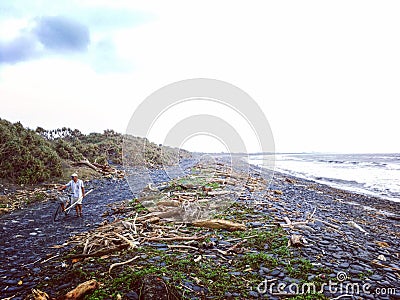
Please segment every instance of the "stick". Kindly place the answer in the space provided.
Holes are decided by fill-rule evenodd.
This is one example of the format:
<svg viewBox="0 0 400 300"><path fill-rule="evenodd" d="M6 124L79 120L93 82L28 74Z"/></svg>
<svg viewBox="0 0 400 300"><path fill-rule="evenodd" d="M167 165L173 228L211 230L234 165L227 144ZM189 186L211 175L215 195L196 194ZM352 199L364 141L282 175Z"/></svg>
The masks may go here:
<svg viewBox="0 0 400 300"><path fill-rule="evenodd" d="M240 246L245 242L247 241L245 240L243 240L239 242L232 246L227 250L225 251L228 252L229 252L234 250L238 247Z"/></svg>
<svg viewBox="0 0 400 300"><path fill-rule="evenodd" d="M307 220L311 220L313 217L316 211L316 207L315 207L312 213L310 213L312 214L308 216L307 219Z"/></svg>
<svg viewBox="0 0 400 300"><path fill-rule="evenodd" d="M123 245L119 245L112 248L99 250L89 254L83 254L73 255L68 258L74 259L75 258L80 258L95 257L102 256L113 252L122 250L129 247L129 244L121 244Z"/></svg>
<svg viewBox="0 0 400 300"><path fill-rule="evenodd" d="M233 242L243 240L249 239L259 236L257 235L250 235L252 236L248 236L243 238L237 238L226 240L226 242Z"/></svg>
<svg viewBox="0 0 400 300"><path fill-rule="evenodd" d="M34 264L40 261L42 259L40 258L31 263L21 265L24 266L22 267Z"/></svg>
<svg viewBox="0 0 400 300"><path fill-rule="evenodd" d="M122 235L118 233L114 232L114 236L115 235L120 238L122 239L129 244L130 248L136 248L136 246L133 242L133 241L130 240Z"/></svg>
<svg viewBox="0 0 400 300"><path fill-rule="evenodd" d="M178 236L174 237L158 237L146 238L147 241L174 241L191 240L201 240L206 238L206 236L193 236L189 237L181 236Z"/></svg>
<svg viewBox="0 0 400 300"><path fill-rule="evenodd" d="M55 255L41 262L41 264L42 264L49 261L50 260L51 260L59 256L59 254Z"/></svg>
<svg viewBox="0 0 400 300"><path fill-rule="evenodd" d="M289 218L285 216L284 218L283 216L283 220L285 221L288 226L292 226L292 223Z"/></svg>
<svg viewBox="0 0 400 300"><path fill-rule="evenodd" d="M322 223L335 229L339 229L340 227L336 225L330 223L320 219L315 219L315 221L318 221Z"/></svg>
<svg viewBox="0 0 400 300"><path fill-rule="evenodd" d="M236 223L228 220L218 219L210 219L206 220L197 220L191 223L195 226L198 227L204 227L214 229L225 229L229 231L233 231L242 230L242 231L246 230L246 225L240 223Z"/></svg>
<svg viewBox="0 0 400 300"><path fill-rule="evenodd" d="M82 254L86 254L87 252L88 245L89 243L89 239L86 239L86 240Z"/></svg>
<svg viewBox="0 0 400 300"><path fill-rule="evenodd" d="M115 263L110 266L109 269L109 273L110 275L111 271L114 267L124 265L129 263L135 260L141 256L136 256L124 262Z"/></svg>
<svg viewBox="0 0 400 300"><path fill-rule="evenodd" d="M134 234L137 235L136 220L138 215L137 211L136 213L133 221L133 225L132 223L134 230Z"/></svg>
<svg viewBox="0 0 400 300"><path fill-rule="evenodd" d="M385 265L380 263L375 260L371 261L371 263L379 267L386 268L390 268L395 271L400 271L400 269L398 268L393 267Z"/></svg>
<svg viewBox="0 0 400 300"><path fill-rule="evenodd" d="M200 249L197 248L192 246L184 245L168 245L167 244L168 248L173 249L175 248L190 249L197 251Z"/></svg>

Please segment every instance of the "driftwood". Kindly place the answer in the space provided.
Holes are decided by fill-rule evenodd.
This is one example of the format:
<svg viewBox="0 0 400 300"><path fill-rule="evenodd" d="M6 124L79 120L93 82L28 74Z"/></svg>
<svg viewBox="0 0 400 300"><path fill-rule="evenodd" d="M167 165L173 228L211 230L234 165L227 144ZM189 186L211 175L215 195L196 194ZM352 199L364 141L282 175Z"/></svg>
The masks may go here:
<svg viewBox="0 0 400 300"><path fill-rule="evenodd" d="M389 268L393 270L394 271L395 271L399 272L400 270L400 268L390 267L392 266L385 265L381 263L376 260L372 260L374 261L371 261L371 265L372 264L378 267L385 268Z"/></svg>
<svg viewBox="0 0 400 300"><path fill-rule="evenodd" d="M78 165L84 165L104 175L115 175L119 177L123 177L124 175L124 173L123 172L112 167L106 164L104 165L96 163L97 162L92 163L87 159L85 159L75 163L73 164Z"/></svg>
<svg viewBox="0 0 400 300"><path fill-rule="evenodd" d="M32 289L32 295L34 300L47 300L51 299L48 294L40 290L34 289Z"/></svg>
<svg viewBox="0 0 400 300"><path fill-rule="evenodd" d="M111 248L103 249L100 250L92 253L83 254L79 254L70 256L70 258L75 259L91 257L97 257L112 253L118 251L120 251L129 247L131 245L127 244L123 244Z"/></svg>
<svg viewBox="0 0 400 300"><path fill-rule="evenodd" d="M353 221L348 221L348 225L352 227L357 229L366 234L367 234L369 233L365 230L359 225Z"/></svg>
<svg viewBox="0 0 400 300"><path fill-rule="evenodd" d="M340 228L339 226L335 225L323 220L314 217L316 211L316 207L315 207L312 212L307 214L305 219L306 220L302 221L293 222L286 216L282 218L285 222L285 224L280 223L279 225L284 228L290 228L292 229L296 227L300 229L303 229L314 232L316 230L311 227L307 225L316 221L320 222L330 227L334 230L338 231Z"/></svg>
<svg viewBox="0 0 400 300"><path fill-rule="evenodd" d="M197 240L201 240L206 238L206 236L176 236L174 237L156 237L146 238L147 241L186 241Z"/></svg>
<svg viewBox="0 0 400 300"><path fill-rule="evenodd" d="M126 261L112 264L113 265L110 265L109 269L109 273L111 273L111 270L115 267L123 265L130 263L140 257L141 256L136 256Z"/></svg>
<svg viewBox="0 0 400 300"><path fill-rule="evenodd" d="M293 234L288 241L288 246L306 246L304 245L308 243L302 235L299 235Z"/></svg>
<svg viewBox="0 0 400 300"><path fill-rule="evenodd" d="M115 235L123 240L128 244L130 248L137 248L137 245L131 240L130 240L122 235L116 232L114 232Z"/></svg>
<svg viewBox="0 0 400 300"><path fill-rule="evenodd" d="M32 295L34 300L69 300L67 299L73 300L77 300L84 299L85 296L92 293L99 287L99 283L95 280L93 279L91 280L90 280L80 284L75 288L66 294L56 298L51 297L46 293L42 291L35 289L32 290Z"/></svg>
<svg viewBox="0 0 400 300"><path fill-rule="evenodd" d="M64 300L71 299L75 300L82 299L87 295L93 292L99 287L99 283L95 280L94 279L90 280L80 284L74 289L63 296L57 298L57 300Z"/></svg>
<svg viewBox="0 0 400 300"><path fill-rule="evenodd" d="M309 221L305 221L293 222L287 217L285 217L287 216L283 217L283 221L284 220L286 224L280 224L280 226L286 228L284 227L294 228L296 226L301 225L305 225L309 223Z"/></svg>
<svg viewBox="0 0 400 300"><path fill-rule="evenodd" d="M330 223L326 221L319 219L315 219L315 221L318 221L328 226L338 230L340 227L336 225Z"/></svg>
<svg viewBox="0 0 400 300"><path fill-rule="evenodd" d="M232 222L232 221L220 219L211 219L207 220L199 220L192 222L193 225L197 227L203 227L215 229L225 229L229 231L236 231L240 230L242 231L246 230L246 226L244 224Z"/></svg>

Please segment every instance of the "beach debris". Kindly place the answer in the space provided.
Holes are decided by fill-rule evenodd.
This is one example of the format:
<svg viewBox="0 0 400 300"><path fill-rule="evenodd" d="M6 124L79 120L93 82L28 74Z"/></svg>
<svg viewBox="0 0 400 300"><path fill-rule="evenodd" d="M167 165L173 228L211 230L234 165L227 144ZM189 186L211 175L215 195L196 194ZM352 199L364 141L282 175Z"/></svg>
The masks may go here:
<svg viewBox="0 0 400 300"><path fill-rule="evenodd" d="M72 299L76 300L80 299L84 299L85 296L94 292L100 285L96 280L92 279L78 285L77 287L61 297L58 297L57 300L63 300Z"/></svg>
<svg viewBox="0 0 400 300"><path fill-rule="evenodd" d="M291 235L289 240L288 241L288 247L293 246L295 247L300 246L304 246L308 243L305 238L301 235L300 235L295 234Z"/></svg>
<svg viewBox="0 0 400 300"><path fill-rule="evenodd" d="M107 177L112 177L114 176L118 178L123 178L125 175L123 171L116 169L112 167L107 164L100 164L95 162L91 163L88 159L85 159L74 163L72 164L77 165L84 165L98 172Z"/></svg>
<svg viewBox="0 0 400 300"><path fill-rule="evenodd" d="M315 219L313 220L318 221L334 229L338 230L340 227L338 226L323 220L319 219Z"/></svg>
<svg viewBox="0 0 400 300"><path fill-rule="evenodd" d="M7 208L0 208L0 215L5 214L9 212L9 209Z"/></svg>
<svg viewBox="0 0 400 300"><path fill-rule="evenodd" d="M359 225L353 221L348 221L347 224L352 227L357 229L366 234L367 234L369 233L365 230Z"/></svg>
<svg viewBox="0 0 400 300"><path fill-rule="evenodd" d="M286 176L285 181L292 184L296 183L296 181L294 179L288 178Z"/></svg>
<svg viewBox="0 0 400 300"><path fill-rule="evenodd" d="M116 267L119 266L123 265L128 264L139 258L141 256L136 256L126 261L122 262L115 263L110 265L108 273L111 274L111 270Z"/></svg>
<svg viewBox="0 0 400 300"><path fill-rule="evenodd" d="M71 300L75 300L84 299L84 297L94 292L100 285L96 280L92 279L87 281L80 284L75 288L66 294L56 298L51 297L46 293L40 290L34 289L32 289L32 295L34 300L66 300L70 299Z"/></svg>
<svg viewBox="0 0 400 300"><path fill-rule="evenodd" d="M210 219L206 220L199 220L192 222L193 225L197 227L203 227L215 229L225 229L229 231L242 231L246 230L246 225L239 223L233 222L228 220L218 219Z"/></svg>
<svg viewBox="0 0 400 300"><path fill-rule="evenodd" d="M389 247L389 244L386 242L379 241L375 241L375 242L378 246L382 248L385 248Z"/></svg>
<svg viewBox="0 0 400 300"><path fill-rule="evenodd" d="M32 295L34 300L47 300L51 299L49 295L46 293L40 290L36 289L32 289Z"/></svg>
<svg viewBox="0 0 400 300"><path fill-rule="evenodd" d="M306 225L310 222L308 220L304 221L300 221L292 222L289 218L285 216L283 219L285 222L285 224L282 224L281 222L280 226L284 228L289 228L293 229L296 226Z"/></svg>
<svg viewBox="0 0 400 300"><path fill-rule="evenodd" d="M381 261L386 261L386 259L384 255L381 254L376 258Z"/></svg>

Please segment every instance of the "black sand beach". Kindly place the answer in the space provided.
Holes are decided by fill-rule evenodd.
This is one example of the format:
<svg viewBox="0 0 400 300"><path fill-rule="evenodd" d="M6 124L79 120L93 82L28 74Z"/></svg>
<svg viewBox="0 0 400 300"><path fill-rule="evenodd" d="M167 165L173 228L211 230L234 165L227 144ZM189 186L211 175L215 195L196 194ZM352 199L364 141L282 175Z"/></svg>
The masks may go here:
<svg viewBox="0 0 400 300"><path fill-rule="evenodd" d="M138 205L127 209L127 201L133 197L125 180L102 179L87 183L96 189L87 200L84 219L69 218L58 224L49 223L54 203L44 202L0 217L1 248L0 285L2 298L22 299L31 293L31 288L37 288L54 297L62 295L82 282L93 278L104 284L88 299L144 299L145 287L154 275L162 282L169 299L247 299L258 298L279 299L291 296L300 299L321 299L342 297L346 299L397 299L400 295L400 204L336 189L313 182L276 173L270 186L266 189L259 169L252 166L250 174L252 185L246 185L240 196L228 210L219 214L219 218L247 225L245 231L230 231L223 229L213 229L185 224L178 225L160 220L153 225L145 222L138 225L142 230L137 239L138 247L102 256L74 260L73 256L82 252L83 244L79 242L112 226L119 228L121 220L128 217L131 222L137 211L139 216L144 216L148 213ZM168 230L199 239L173 240L164 239ZM161 183L167 180L162 170L155 172L155 182ZM126 261L135 258L131 263L119 266L109 273L110 264ZM188 164L186 170L195 174L197 170ZM157 232L159 240L148 239ZM119 233L128 236L126 230Z"/></svg>

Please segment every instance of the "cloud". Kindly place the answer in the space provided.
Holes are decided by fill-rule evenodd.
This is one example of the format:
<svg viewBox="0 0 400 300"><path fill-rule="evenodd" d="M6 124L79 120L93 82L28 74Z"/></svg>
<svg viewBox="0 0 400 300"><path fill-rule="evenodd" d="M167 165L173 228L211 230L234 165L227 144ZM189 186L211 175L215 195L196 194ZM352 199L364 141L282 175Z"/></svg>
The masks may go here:
<svg viewBox="0 0 400 300"><path fill-rule="evenodd" d="M72 19L67 18L63 16L52 16L50 17L43 17L35 20L31 29L25 28L19 32L19 35L8 41L0 42L0 64L14 64L23 61L29 60L36 57L40 57L46 54L51 53L78 52L82 52L86 51L90 43L89 28Z"/></svg>
<svg viewBox="0 0 400 300"><path fill-rule="evenodd" d="M50 16L41 18L37 21L37 25L33 31L38 39L46 49L57 51L82 51L86 50L90 42L90 38L89 29L85 26L74 20L61 16Z"/></svg>
<svg viewBox="0 0 400 300"><path fill-rule="evenodd" d="M30 59L38 55L37 47L37 43L35 37L28 34L24 34L6 43L0 41L0 63L11 63L11 64Z"/></svg>

